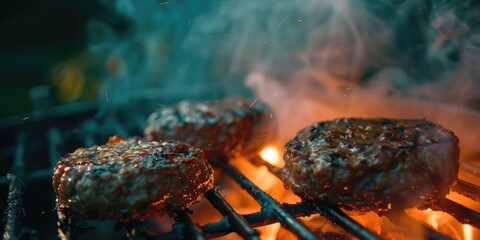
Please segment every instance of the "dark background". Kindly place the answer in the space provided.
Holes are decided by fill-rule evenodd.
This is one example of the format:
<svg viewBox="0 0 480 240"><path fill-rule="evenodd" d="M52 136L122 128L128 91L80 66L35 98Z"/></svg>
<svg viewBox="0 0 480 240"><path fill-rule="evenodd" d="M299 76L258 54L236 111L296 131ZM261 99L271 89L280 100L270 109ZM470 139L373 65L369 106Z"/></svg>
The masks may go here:
<svg viewBox="0 0 480 240"><path fill-rule="evenodd" d="M45 0L25 0L21 1L0 1L0 119L7 117L34 110L35 104L31 102L32 87L40 86L41 92L50 94L46 104L55 105L59 100L55 98L55 89L51 89L52 69L62 61L80 54L84 51L87 42L86 25L91 18L106 20L114 25L119 21L118 16L113 16L96 0L84 0L80 1L68 0L63 1Z"/></svg>

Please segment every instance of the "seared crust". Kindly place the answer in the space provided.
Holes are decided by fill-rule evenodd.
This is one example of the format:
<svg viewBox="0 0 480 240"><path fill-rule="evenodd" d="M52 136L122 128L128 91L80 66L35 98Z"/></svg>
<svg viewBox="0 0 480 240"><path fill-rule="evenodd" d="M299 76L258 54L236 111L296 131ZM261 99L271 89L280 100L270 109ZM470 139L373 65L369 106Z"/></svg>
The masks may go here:
<svg viewBox="0 0 480 240"><path fill-rule="evenodd" d="M106 145L87 148L81 148L61 158L54 169L53 184L57 199L58 212L61 217L81 216L85 218L96 219L141 220L150 215L163 215L173 208L183 209L200 200L202 194L213 186L213 171L200 149L181 142L175 141L147 142L137 138L125 140L118 136L110 137Z"/></svg>
<svg viewBox="0 0 480 240"><path fill-rule="evenodd" d="M270 117L267 117L269 113L267 106L259 101L248 100L241 98L229 98L211 102L194 102L186 100L170 107L163 107L158 109L149 116L147 128L145 130L145 137L149 140L155 140L168 139L184 141L192 145L203 149L207 158L218 157L216 156L232 157L240 154L245 155L256 152L264 145L269 125Z"/></svg>
<svg viewBox="0 0 480 240"><path fill-rule="evenodd" d="M300 131L297 136L285 145L284 154L285 165L284 172L284 181L286 186L298 195L310 198L326 200L354 210L365 211L381 211L393 208L404 208L423 205L432 203L449 192L450 185L456 181L459 167L458 159L459 155L458 138L450 131L445 129L439 125L423 120L358 119L348 118L316 123Z"/></svg>

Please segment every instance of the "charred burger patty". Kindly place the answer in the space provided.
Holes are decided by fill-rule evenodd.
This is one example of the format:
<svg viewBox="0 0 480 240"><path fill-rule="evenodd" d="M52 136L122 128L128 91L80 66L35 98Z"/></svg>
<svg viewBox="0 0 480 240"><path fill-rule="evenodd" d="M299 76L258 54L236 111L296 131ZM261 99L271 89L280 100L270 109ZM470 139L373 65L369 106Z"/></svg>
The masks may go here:
<svg viewBox="0 0 480 240"><path fill-rule="evenodd" d="M284 181L286 186L298 195L309 198L326 200L354 210L363 211L381 211L393 208L403 208L423 205L432 203L449 192L450 186L456 180L459 167L458 159L459 155L458 138L450 131L437 124L424 120L359 119L351 118L316 123L300 131L296 136L285 145L284 154L285 165L284 172Z"/></svg>
<svg viewBox="0 0 480 240"><path fill-rule="evenodd" d="M229 98L211 102L194 102L186 100L170 107L163 107L158 109L150 115L145 133L146 138L150 140L170 139L183 141L200 148L204 151L207 158L222 156L228 157L239 154L248 154L257 151L264 143L270 117L267 117L269 113L266 105L258 101L252 101L241 98Z"/></svg>
<svg viewBox="0 0 480 240"><path fill-rule="evenodd" d="M203 193L213 187L213 171L201 150L184 143L176 141L145 142L137 138L125 140L118 136L113 136L106 145L87 148L81 148L61 158L54 169L53 184L57 199L58 212L60 217L81 216L85 218L96 219L141 220L150 215L162 215L174 208L185 208L198 201Z"/></svg>

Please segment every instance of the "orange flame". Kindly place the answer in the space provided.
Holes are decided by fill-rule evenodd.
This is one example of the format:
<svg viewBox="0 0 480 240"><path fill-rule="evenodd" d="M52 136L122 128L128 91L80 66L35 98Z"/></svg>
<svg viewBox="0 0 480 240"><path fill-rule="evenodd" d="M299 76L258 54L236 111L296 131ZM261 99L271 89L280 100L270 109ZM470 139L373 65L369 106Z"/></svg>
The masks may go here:
<svg viewBox="0 0 480 240"><path fill-rule="evenodd" d="M464 224L463 226L464 240L473 240L473 228L472 226L468 224Z"/></svg>
<svg viewBox="0 0 480 240"><path fill-rule="evenodd" d="M275 146L271 145L270 145L268 146L267 146L260 151L260 155L262 159L275 166L280 167L284 164L283 163L281 159L280 152Z"/></svg>
<svg viewBox="0 0 480 240"><path fill-rule="evenodd" d="M430 209L428 209L424 211L426 212L424 213L428 214L426 222L436 230L438 230L439 224L439 219L441 219L442 215L443 214L436 212L434 212Z"/></svg>

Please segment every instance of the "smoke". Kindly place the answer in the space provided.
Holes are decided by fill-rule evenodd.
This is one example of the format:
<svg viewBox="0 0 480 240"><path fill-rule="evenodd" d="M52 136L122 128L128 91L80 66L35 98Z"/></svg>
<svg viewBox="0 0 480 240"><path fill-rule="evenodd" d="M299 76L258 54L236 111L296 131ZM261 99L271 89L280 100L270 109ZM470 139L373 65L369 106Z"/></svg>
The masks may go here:
<svg viewBox="0 0 480 240"><path fill-rule="evenodd" d="M183 97L195 97L213 84L202 66L194 66L194 63L205 66L204 59L197 59L194 54L183 49L183 43L191 28L195 17L208 11L211 7L208 3L201 3L181 1L156 1L151 0L141 1L122 0L116 1L103 0L104 5L115 14L121 17L127 25L125 30L119 31L105 23L97 20L92 20L89 24L88 29L90 40L88 51L96 59L101 82L99 93L100 97L107 92L111 102L124 102L137 97L149 97L163 95L172 95L179 94ZM189 65L188 70L185 65Z"/></svg>
<svg viewBox="0 0 480 240"><path fill-rule="evenodd" d="M474 1L448 0L439 1L427 0L325 0L203 1L199 3L192 1L144 1L120 0L104 1L106 5L125 18L131 27L122 35L105 24L93 21L90 26L91 37L90 52L97 58L102 80L100 96L107 92L111 100L121 101L137 95L156 95L168 93L184 97L194 97L206 92L214 97L236 94L248 95L245 85L259 98L270 104L275 111L284 140L306 125L319 120L351 116L428 118L456 131L464 144L477 149L480 133L472 134L471 126L464 125L480 122L479 112L469 108L480 102L480 32L479 27L480 5Z"/></svg>
<svg viewBox="0 0 480 240"><path fill-rule="evenodd" d="M376 87L388 92L398 92L462 103L466 103L478 97L479 84L474 81L478 73L477 55L480 41L477 24L479 13L472 1L429 1L387 0L377 1L317 0L245 1L207 1L201 4L184 1L143 1L122 0L118 1L104 1L115 13L125 18L131 28L123 35L116 32L107 25L93 20L89 28L91 37L90 52L97 57L102 68L102 80L116 79L115 85L128 94L128 90L155 87L169 87L173 85L238 84L251 72L259 72L282 82L302 81L315 86L326 88L342 88L349 86ZM453 97L449 87L461 88L453 92L461 94ZM434 90L425 90L425 83Z"/></svg>

